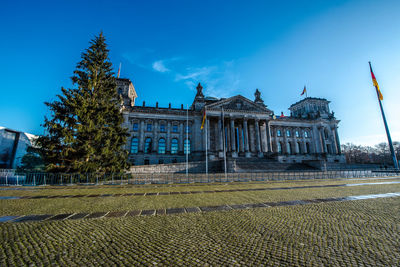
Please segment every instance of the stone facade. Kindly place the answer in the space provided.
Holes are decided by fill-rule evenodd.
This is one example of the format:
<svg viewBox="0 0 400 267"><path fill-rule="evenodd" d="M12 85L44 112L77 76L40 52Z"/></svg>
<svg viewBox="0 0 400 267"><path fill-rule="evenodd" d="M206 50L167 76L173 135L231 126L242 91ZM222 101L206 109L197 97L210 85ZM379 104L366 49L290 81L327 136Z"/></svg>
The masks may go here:
<svg viewBox="0 0 400 267"><path fill-rule="evenodd" d="M185 162L187 156L189 161L198 161L205 160L206 144L209 160L223 159L225 150L227 158L261 158L276 159L281 162L298 162L318 160L322 159L331 162L346 162L341 154L338 127L339 120L334 117L334 113L329 111L329 100L308 97L290 106L291 115L287 117L283 116L276 117L273 112L265 105L258 90L255 93L255 100L252 101L240 95L220 99L204 96L201 85L197 85L197 93L191 106L187 109L182 104L180 108L159 107L157 102L156 107L147 107L144 101L142 106L135 105L136 91L129 79L118 79L118 90L122 100L122 111L125 121L125 125L129 130L130 136L126 146L130 153L130 161L134 165L160 164ZM206 113L203 130L201 129L204 113Z"/></svg>

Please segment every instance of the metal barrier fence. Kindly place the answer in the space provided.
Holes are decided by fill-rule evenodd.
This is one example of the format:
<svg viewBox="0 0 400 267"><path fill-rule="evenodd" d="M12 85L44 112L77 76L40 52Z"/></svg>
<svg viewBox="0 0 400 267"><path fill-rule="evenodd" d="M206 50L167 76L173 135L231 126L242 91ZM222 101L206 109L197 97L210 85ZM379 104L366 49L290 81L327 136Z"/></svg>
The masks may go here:
<svg viewBox="0 0 400 267"><path fill-rule="evenodd" d="M375 177L384 177L400 175L399 171L348 170L314 171L290 171L246 173L226 173L216 173L208 174L200 173L196 174L190 173L187 175L183 173L155 173L149 174L127 173L98 174L94 173L80 174L50 173L19 173L12 170L0 170L0 186L19 185L35 186L42 185L109 185L132 184L164 184L187 183L205 183L238 182L261 181L293 180L316 179L354 178Z"/></svg>

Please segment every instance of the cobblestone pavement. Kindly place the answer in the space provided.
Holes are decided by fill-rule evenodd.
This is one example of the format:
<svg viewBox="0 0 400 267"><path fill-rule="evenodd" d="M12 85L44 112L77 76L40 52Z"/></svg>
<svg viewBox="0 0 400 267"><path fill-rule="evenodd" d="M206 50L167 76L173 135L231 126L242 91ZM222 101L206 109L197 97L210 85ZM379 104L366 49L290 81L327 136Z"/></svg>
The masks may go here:
<svg viewBox="0 0 400 267"><path fill-rule="evenodd" d="M133 193L111 194L92 194L86 195L82 194L74 195L67 195L31 196L0 196L0 200L5 199L43 199L66 198L76 198L87 197L91 198L98 197L115 197L138 196L151 196L166 195L189 194L197 194L220 193L234 192L251 191L257 191L280 190L305 189L322 188L344 187L351 186L360 186L375 185L396 184L400 184L400 181L392 181L390 182L371 182L367 183L347 184L321 185L300 186L290 187L263 188L231 189L214 190L200 191L182 191L160 192L149 192Z"/></svg>
<svg viewBox="0 0 400 267"><path fill-rule="evenodd" d="M379 198L400 197L400 192L393 193L376 194L352 196L332 198L324 198L305 200L282 201L278 202L252 203L229 205L210 206L160 209L125 211L126 212L115 211L87 213L75 213L51 215L51 214L32 215L12 216L4 216L0 217L0 223L12 222L16 223L51 220L49 221L60 220L93 219L100 218L111 218L131 216L145 216L179 214L185 213L200 212L222 211L246 209L263 208L282 206L304 205L309 204L343 201L361 200Z"/></svg>
<svg viewBox="0 0 400 267"><path fill-rule="evenodd" d="M374 196L358 196L358 201L338 201L323 199L307 204L294 202L280 203L273 207L266 207L265 203L258 204L230 206L238 209L218 211L215 207L205 207L187 208L183 214L166 216L154 216L158 211L145 211L143 217L139 211L98 213L91 216L103 219L78 219L89 217L88 213L73 214L74 219L58 220L72 215L65 214L49 217L42 222L18 223L0 223L0 266L151 266L325 266L400 266L400 197L387 197L368 199ZM171 210L171 214L182 213L182 209ZM41 215L43 219L49 215Z"/></svg>

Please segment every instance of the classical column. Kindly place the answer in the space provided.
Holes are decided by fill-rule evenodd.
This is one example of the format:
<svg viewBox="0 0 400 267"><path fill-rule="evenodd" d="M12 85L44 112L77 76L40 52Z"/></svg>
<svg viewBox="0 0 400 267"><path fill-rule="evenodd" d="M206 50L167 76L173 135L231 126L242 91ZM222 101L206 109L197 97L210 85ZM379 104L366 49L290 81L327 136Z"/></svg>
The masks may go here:
<svg viewBox="0 0 400 267"><path fill-rule="evenodd" d="M183 122L179 122L179 149L178 151L182 153L183 153L184 149L184 124Z"/></svg>
<svg viewBox="0 0 400 267"><path fill-rule="evenodd" d="M231 141L230 126L228 122L229 121L228 119L226 125L225 123L226 131L225 133L227 141L226 147L226 151L228 152L231 151Z"/></svg>
<svg viewBox="0 0 400 267"><path fill-rule="evenodd" d="M145 128L144 120L142 120L140 121L140 125L139 142L139 152L144 152L144 126Z"/></svg>
<svg viewBox="0 0 400 267"><path fill-rule="evenodd" d="M322 148L321 153L327 153L326 144L325 138L323 130L323 127L320 127L319 129L319 133L321 142L321 146Z"/></svg>
<svg viewBox="0 0 400 267"><path fill-rule="evenodd" d="M337 153L337 146L335 138L334 128L332 127L329 129L331 130L330 133L330 138L332 150L332 154L336 155Z"/></svg>
<svg viewBox="0 0 400 267"><path fill-rule="evenodd" d="M289 150L288 148L289 144L287 140L286 129L287 128L282 127L283 144L283 147L281 147L282 151L282 154L289 154Z"/></svg>
<svg viewBox="0 0 400 267"><path fill-rule="evenodd" d="M240 122L238 126L239 136L239 147L238 151L240 152L244 152L243 139L243 128L241 123Z"/></svg>
<svg viewBox="0 0 400 267"><path fill-rule="evenodd" d="M317 126L314 125L312 129L312 131L310 131L312 138L313 149L313 153L319 154L317 153L323 153L322 151L321 138L320 133L317 127Z"/></svg>
<svg viewBox="0 0 400 267"><path fill-rule="evenodd" d="M222 122L220 117L218 120L218 133L219 137L218 149L220 156L219 154L220 158L222 156L224 156L220 154L223 153L223 135Z"/></svg>
<svg viewBox="0 0 400 267"><path fill-rule="evenodd" d="M272 147L271 136L270 121L266 121L266 128L267 144L267 148L266 152L272 152Z"/></svg>
<svg viewBox="0 0 400 267"><path fill-rule="evenodd" d="M158 128L157 130L158 126L158 121L154 121L154 123L153 128L154 126L153 133L153 152L158 152Z"/></svg>
<svg viewBox="0 0 400 267"><path fill-rule="evenodd" d="M236 147L236 141L235 134L236 136L235 129L235 122L233 118L230 118L231 141L232 157L236 157L237 156Z"/></svg>
<svg viewBox="0 0 400 267"><path fill-rule="evenodd" d="M213 130L213 138L214 136L213 141L214 145L212 150L215 152L218 152L219 150L219 128L218 124L214 119L214 122L212 124L214 129Z"/></svg>
<svg viewBox="0 0 400 267"><path fill-rule="evenodd" d="M169 120L167 123L167 130L166 147L166 152L168 155L171 151L171 132L170 134L171 130L171 123Z"/></svg>
<svg viewBox="0 0 400 267"><path fill-rule="evenodd" d="M302 148L303 154L310 154L311 152L312 151L307 151L306 142L304 132L306 131L300 131L300 132L302 136L302 142L303 150Z"/></svg>
<svg viewBox="0 0 400 267"><path fill-rule="evenodd" d="M262 155L261 149L260 136L259 121L257 118L255 121L255 133L256 145L256 149L259 157L263 156Z"/></svg>
<svg viewBox="0 0 400 267"><path fill-rule="evenodd" d="M246 118L244 118L243 127L244 127L243 132L244 130L244 141L245 155L246 157L250 157L251 155L249 149L249 144L248 127L248 119Z"/></svg>
<svg viewBox="0 0 400 267"><path fill-rule="evenodd" d="M340 156L341 152L341 148L338 132L336 124L334 127L335 139L336 144L337 148L337 154L339 154Z"/></svg>

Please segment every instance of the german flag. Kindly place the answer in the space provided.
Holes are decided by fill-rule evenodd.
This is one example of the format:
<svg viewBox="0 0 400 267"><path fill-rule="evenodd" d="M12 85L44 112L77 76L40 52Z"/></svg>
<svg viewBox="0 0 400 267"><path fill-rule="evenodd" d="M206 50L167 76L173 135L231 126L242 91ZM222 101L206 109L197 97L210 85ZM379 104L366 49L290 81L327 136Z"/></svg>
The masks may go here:
<svg viewBox="0 0 400 267"><path fill-rule="evenodd" d="M301 96L305 94L307 92L306 87L305 85L304 88L301 94Z"/></svg>
<svg viewBox="0 0 400 267"><path fill-rule="evenodd" d="M201 127L201 131L204 127L204 126L206 118L206 108L204 108L203 115L203 116Z"/></svg>
<svg viewBox="0 0 400 267"><path fill-rule="evenodd" d="M375 87L377 91L379 99L382 100L383 100L383 96L379 88L379 86L376 79L374 74L372 70L371 63L369 63L370 67L371 75L373 83L373 84Z"/></svg>

